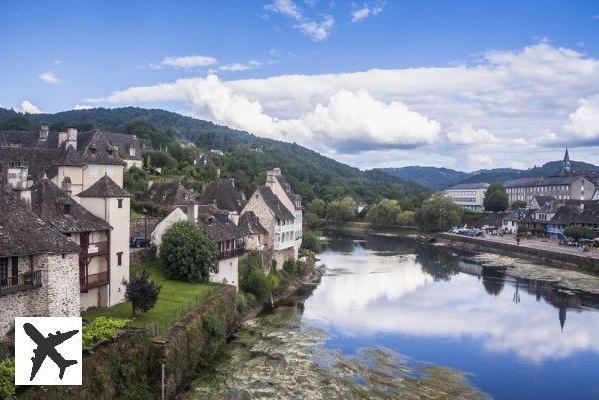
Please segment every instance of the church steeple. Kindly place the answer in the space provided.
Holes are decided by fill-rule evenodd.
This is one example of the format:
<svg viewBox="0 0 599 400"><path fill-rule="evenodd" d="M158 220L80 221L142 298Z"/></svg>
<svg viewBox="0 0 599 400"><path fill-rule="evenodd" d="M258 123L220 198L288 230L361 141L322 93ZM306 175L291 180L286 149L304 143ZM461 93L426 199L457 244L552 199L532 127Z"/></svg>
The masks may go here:
<svg viewBox="0 0 599 400"><path fill-rule="evenodd" d="M563 169L567 171L569 171L571 170L571 166L568 149L566 147L566 149L563 161Z"/></svg>

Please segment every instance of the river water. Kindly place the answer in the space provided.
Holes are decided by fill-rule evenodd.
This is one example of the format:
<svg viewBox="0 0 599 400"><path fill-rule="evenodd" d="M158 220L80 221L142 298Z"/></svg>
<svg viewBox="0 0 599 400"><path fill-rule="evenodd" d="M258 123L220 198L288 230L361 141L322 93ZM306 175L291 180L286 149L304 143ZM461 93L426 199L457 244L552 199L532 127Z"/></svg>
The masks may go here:
<svg viewBox="0 0 599 400"><path fill-rule="evenodd" d="M596 299L555 290L537 282L522 282L505 276L496 269L481 267L466 254L456 254L445 248L419 245L407 237L372 237L360 238L335 235L328 238L326 249L318 256L327 267L327 272L316 289L280 305L273 311L245 324L214 369L203 374L186 395L189 399L255 398L306 399L482 399L599 399L599 313Z"/></svg>

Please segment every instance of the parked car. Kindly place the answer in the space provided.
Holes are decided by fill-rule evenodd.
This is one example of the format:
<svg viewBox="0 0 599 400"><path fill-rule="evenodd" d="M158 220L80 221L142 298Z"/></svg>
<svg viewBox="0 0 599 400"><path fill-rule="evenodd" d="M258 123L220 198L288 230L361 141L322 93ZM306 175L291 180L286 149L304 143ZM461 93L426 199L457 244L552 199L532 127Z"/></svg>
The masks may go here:
<svg viewBox="0 0 599 400"><path fill-rule="evenodd" d="M134 237L130 239L130 247L135 248L149 247L150 245L150 240L144 237L139 236L141 237Z"/></svg>

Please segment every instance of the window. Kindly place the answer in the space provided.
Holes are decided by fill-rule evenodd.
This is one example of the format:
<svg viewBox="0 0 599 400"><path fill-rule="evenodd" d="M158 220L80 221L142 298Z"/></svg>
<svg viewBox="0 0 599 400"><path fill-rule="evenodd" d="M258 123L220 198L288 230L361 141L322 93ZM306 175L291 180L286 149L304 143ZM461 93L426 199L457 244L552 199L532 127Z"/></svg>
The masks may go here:
<svg viewBox="0 0 599 400"><path fill-rule="evenodd" d="M129 155L131 156L135 156L136 153L135 148L131 147L129 150Z"/></svg>
<svg viewBox="0 0 599 400"><path fill-rule="evenodd" d="M70 213L71 209L71 205L69 204L64 204L64 208L63 210L65 215L71 214Z"/></svg>
<svg viewBox="0 0 599 400"><path fill-rule="evenodd" d="M118 252L116 253L117 257L117 265L120 266L122 265L122 260L123 252Z"/></svg>
<svg viewBox="0 0 599 400"><path fill-rule="evenodd" d="M4 286L8 285L8 258L0 258L0 286Z"/></svg>
<svg viewBox="0 0 599 400"><path fill-rule="evenodd" d="M97 175L97 166L93 164L91 165L89 165L89 176L94 177L98 176Z"/></svg>
<svg viewBox="0 0 599 400"><path fill-rule="evenodd" d="M113 169L111 165L107 165L106 168L106 175L107 175L112 178L113 176Z"/></svg>
<svg viewBox="0 0 599 400"><path fill-rule="evenodd" d="M123 208L123 199L117 199L117 204L118 208Z"/></svg>

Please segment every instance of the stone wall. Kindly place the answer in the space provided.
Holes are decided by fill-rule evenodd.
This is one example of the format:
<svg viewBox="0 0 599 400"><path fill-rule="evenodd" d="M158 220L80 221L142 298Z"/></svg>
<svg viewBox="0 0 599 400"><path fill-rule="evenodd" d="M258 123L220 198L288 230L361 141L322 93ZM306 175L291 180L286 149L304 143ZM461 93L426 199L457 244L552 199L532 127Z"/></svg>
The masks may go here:
<svg viewBox="0 0 599 400"><path fill-rule="evenodd" d="M277 265L277 270L281 270L282 269L285 262L286 261L291 259L292 260L296 259L297 257L294 250L296 248L292 247L291 247L281 250L275 250L273 253L273 259L276 261Z"/></svg>
<svg viewBox="0 0 599 400"><path fill-rule="evenodd" d="M232 258L220 260L218 262L218 273L214 274L210 274L210 278L209 278L211 282L222 283L230 285L235 286L236 290L239 291L239 282L238 263L239 257L232 257Z"/></svg>
<svg viewBox="0 0 599 400"><path fill-rule="evenodd" d="M242 211L242 216L244 212L252 211L257 216L262 226L268 231L268 235L263 238L263 244L269 246L273 246L275 225L275 219L270 209L264 201L257 190L248 200Z"/></svg>
<svg viewBox="0 0 599 400"><path fill-rule="evenodd" d="M30 271L30 262L32 262L34 271L42 270L42 287L23 291L0 297L0 338L14 327L14 318L18 316L79 316L80 308L80 295L78 253L59 255L46 254L23 257L19 257L19 273Z"/></svg>
<svg viewBox="0 0 599 400"><path fill-rule="evenodd" d="M148 247L146 248L136 248L130 250L130 266L136 266L141 264L156 257L156 247Z"/></svg>

